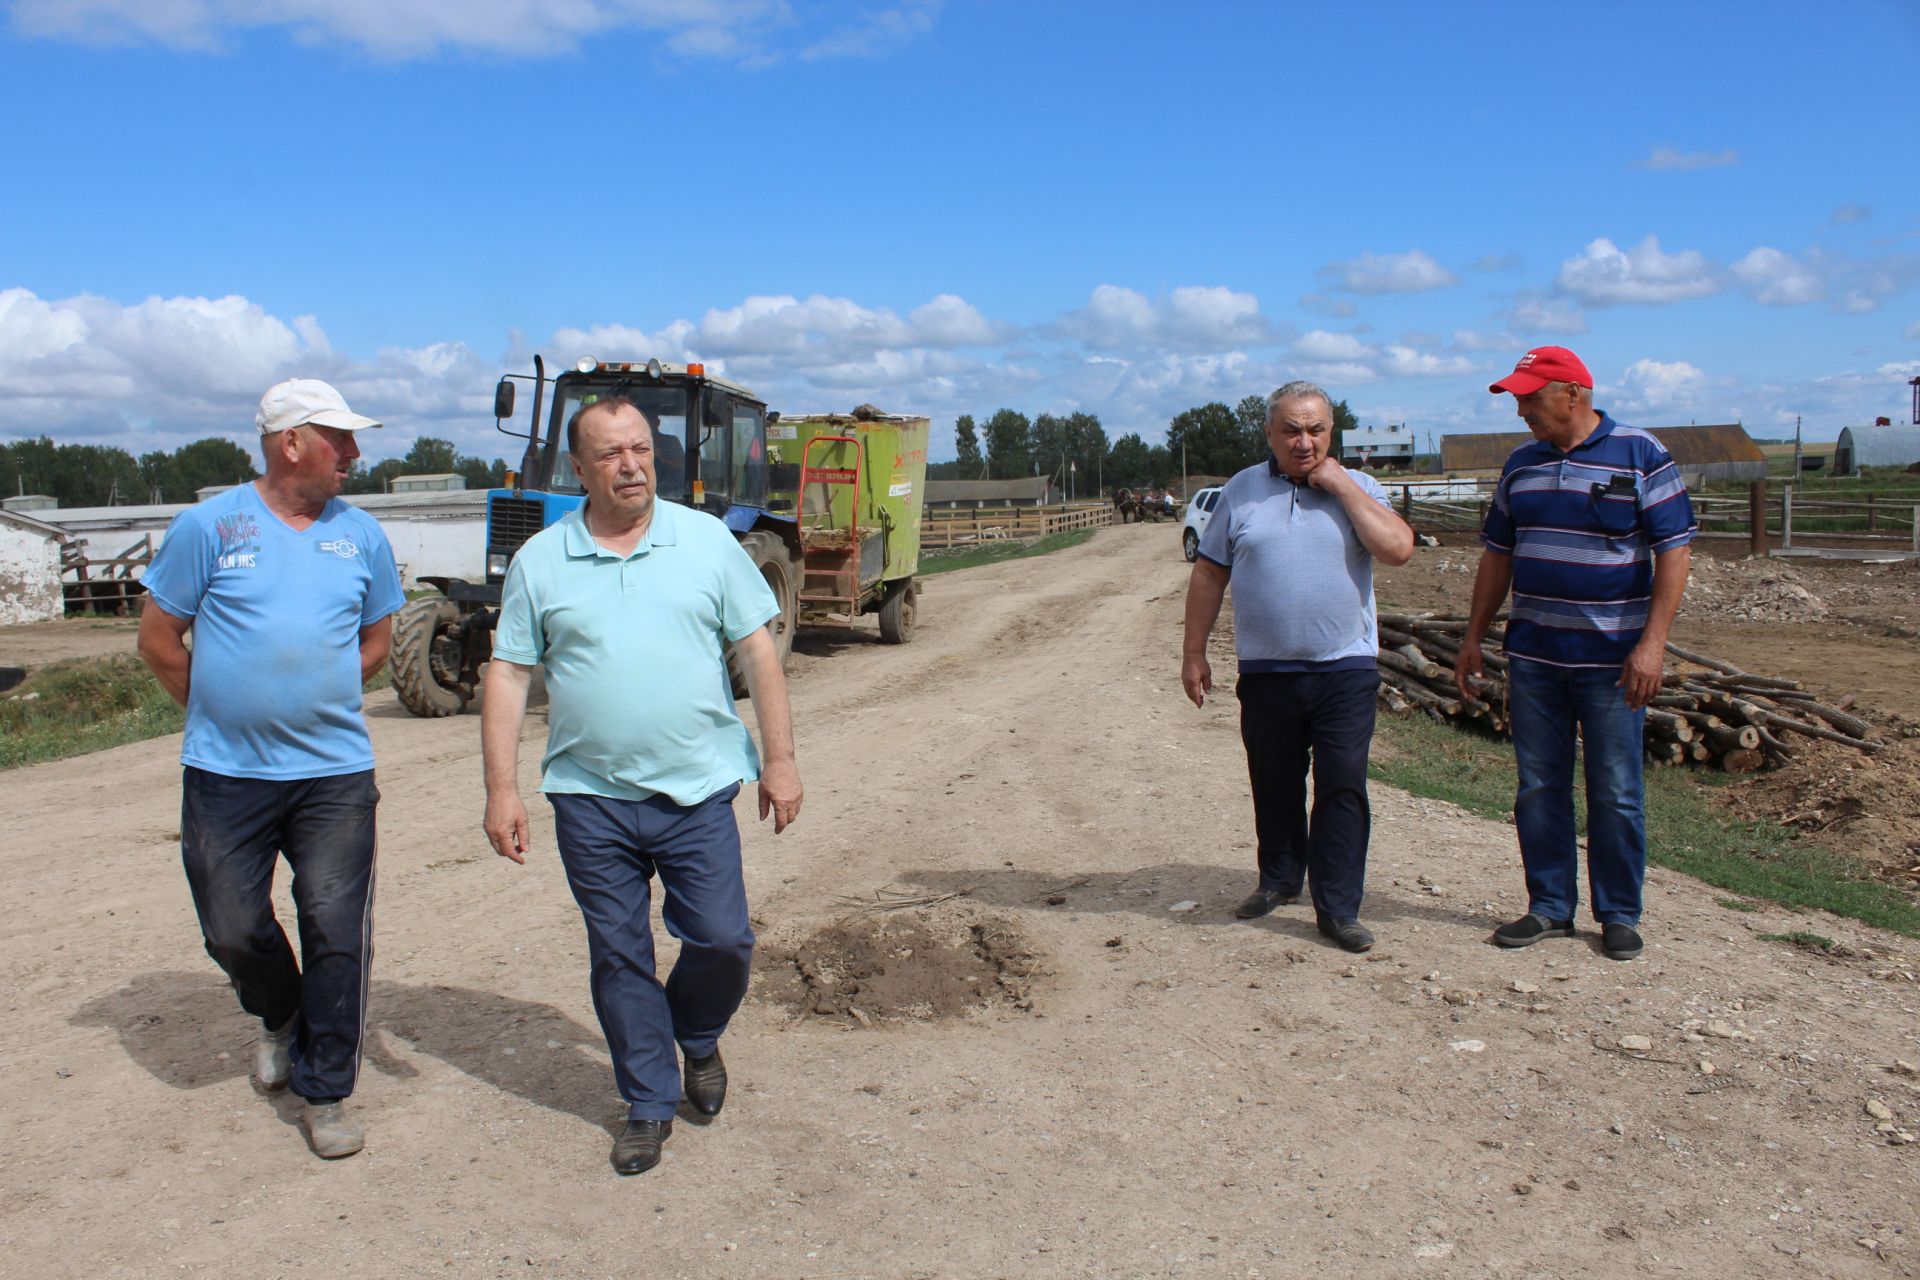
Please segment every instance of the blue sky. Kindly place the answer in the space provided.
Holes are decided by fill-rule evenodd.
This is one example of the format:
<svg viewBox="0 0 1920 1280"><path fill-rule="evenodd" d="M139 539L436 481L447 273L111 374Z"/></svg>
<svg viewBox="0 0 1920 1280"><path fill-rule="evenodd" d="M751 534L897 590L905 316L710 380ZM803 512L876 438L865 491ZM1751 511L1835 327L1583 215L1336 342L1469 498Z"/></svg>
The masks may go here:
<svg viewBox="0 0 1920 1280"><path fill-rule="evenodd" d="M1797 413L1815 440L1882 414L1905 420L1920 361L1920 183L1910 71L1920 57L1920 6L1892 0L1641 5L916 2L871 6L766 0L10 0L0 32L0 106L13 163L0 214L0 439L41 434L144 451L218 433L246 442L258 393L281 376L324 376L390 427L368 452L383 457L430 433L486 456L510 452L487 407L498 374L581 357L705 359L790 413L877 404L934 418L934 457L951 457L955 415L1086 410L1154 441L1180 409L1313 377L1370 421L1444 432L1512 429L1511 403L1484 390L1530 345L1563 342L1588 360L1604 407L1640 425L1743 420L1755 435L1790 434Z"/></svg>

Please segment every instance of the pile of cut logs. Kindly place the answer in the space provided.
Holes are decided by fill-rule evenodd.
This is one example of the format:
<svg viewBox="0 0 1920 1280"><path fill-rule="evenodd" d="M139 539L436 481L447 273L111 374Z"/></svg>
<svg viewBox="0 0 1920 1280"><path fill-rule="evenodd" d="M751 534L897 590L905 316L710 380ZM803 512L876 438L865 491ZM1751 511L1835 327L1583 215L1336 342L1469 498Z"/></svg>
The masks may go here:
<svg viewBox="0 0 1920 1280"><path fill-rule="evenodd" d="M1693 670L1668 670L1662 692L1649 707L1645 727L1647 761L1659 765L1716 764L1729 773L1753 772L1792 759L1794 752L1784 739L1789 733L1834 742L1871 754L1882 744L1869 739L1874 726L1845 709L1822 704L1797 681L1742 671L1733 664L1667 644L1668 656ZM1497 650L1504 635L1504 617L1496 620L1482 646L1485 677L1474 698L1462 698L1453 681L1453 669L1466 635L1467 617L1448 613L1414 614L1385 612L1378 614L1380 701L1390 711L1420 710L1438 719L1474 723L1502 737L1507 733L1507 662Z"/></svg>

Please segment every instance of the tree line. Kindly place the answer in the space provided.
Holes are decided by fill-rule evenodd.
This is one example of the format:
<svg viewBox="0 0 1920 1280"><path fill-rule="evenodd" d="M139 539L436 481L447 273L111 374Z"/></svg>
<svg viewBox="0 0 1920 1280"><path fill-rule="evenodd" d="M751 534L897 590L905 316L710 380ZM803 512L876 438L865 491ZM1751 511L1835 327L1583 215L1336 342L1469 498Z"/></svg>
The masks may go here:
<svg viewBox="0 0 1920 1280"><path fill-rule="evenodd" d="M50 495L61 508L192 503L201 488L243 483L259 477L255 458L230 440L212 436L169 451L153 451L138 456L118 447L57 443L45 436L0 444L0 493ZM348 494L386 493L393 479L403 475L458 473L472 490L503 486L507 467L502 459L487 460L459 454L452 442L421 436L403 458L381 460L370 467L357 460L343 487Z"/></svg>
<svg viewBox="0 0 1920 1280"><path fill-rule="evenodd" d="M956 461L929 466L930 479L1011 479L1046 474L1065 491L1071 475L1076 493L1110 492L1118 488L1166 488L1184 474L1228 477L1269 453L1265 437L1266 397L1250 394L1232 407L1217 401L1187 409L1170 420L1164 444L1149 444L1136 432L1110 441L1097 416L1080 412L1063 416L1043 414L1033 418L1012 409L999 409L981 427L971 415L961 415L955 422ZM1333 403L1334 439L1331 447L1337 456L1340 435L1358 424L1344 399Z"/></svg>

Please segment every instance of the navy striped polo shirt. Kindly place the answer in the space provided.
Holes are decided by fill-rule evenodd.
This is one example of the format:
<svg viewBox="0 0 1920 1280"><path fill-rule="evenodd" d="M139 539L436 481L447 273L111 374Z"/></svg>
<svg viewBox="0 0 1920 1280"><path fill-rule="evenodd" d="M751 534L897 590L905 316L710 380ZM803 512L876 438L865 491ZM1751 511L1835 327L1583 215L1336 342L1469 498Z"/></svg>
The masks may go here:
<svg viewBox="0 0 1920 1280"><path fill-rule="evenodd" d="M1690 543L1697 529L1686 487L1667 449L1648 431L1619 424L1604 414L1593 433L1568 453L1538 439L1516 450L1507 460L1481 535L1488 550L1513 557L1512 597L1505 644L1507 654L1568 667L1617 667L1628 657L1648 622L1655 554Z"/></svg>

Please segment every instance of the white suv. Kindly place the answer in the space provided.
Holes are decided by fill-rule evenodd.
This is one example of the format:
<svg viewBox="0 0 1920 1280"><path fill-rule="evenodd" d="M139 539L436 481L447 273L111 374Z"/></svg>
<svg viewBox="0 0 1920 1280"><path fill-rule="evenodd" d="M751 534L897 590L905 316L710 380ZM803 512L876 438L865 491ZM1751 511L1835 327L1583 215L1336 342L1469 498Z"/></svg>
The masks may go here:
<svg viewBox="0 0 1920 1280"><path fill-rule="evenodd" d="M1200 541L1222 490L1218 487L1208 487L1196 492L1187 505L1183 521L1182 544L1186 561L1192 562L1198 559Z"/></svg>

